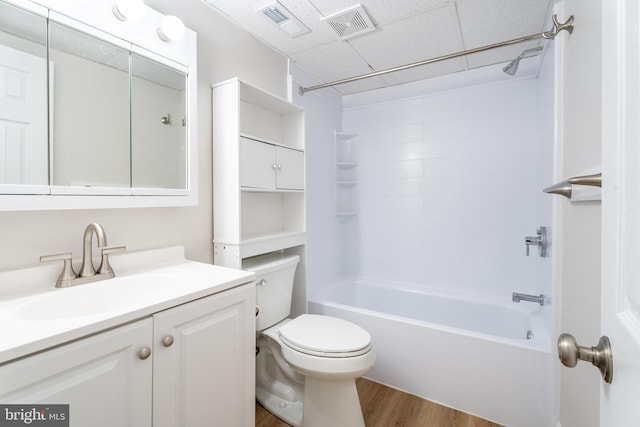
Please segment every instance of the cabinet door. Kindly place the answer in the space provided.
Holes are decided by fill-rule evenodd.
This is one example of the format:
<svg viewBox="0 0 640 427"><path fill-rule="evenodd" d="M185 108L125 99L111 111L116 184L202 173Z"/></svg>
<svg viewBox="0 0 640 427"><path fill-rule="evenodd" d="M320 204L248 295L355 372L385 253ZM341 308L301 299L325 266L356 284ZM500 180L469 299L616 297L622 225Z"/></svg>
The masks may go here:
<svg viewBox="0 0 640 427"><path fill-rule="evenodd" d="M300 151L283 147L276 146L276 164L277 168L276 183L277 188L282 189L295 189L300 190L304 189L304 153Z"/></svg>
<svg viewBox="0 0 640 427"><path fill-rule="evenodd" d="M151 426L152 418L152 357L142 361L137 354L145 346L151 347L152 319L149 318L16 361L0 367L0 402L26 404L69 404L70 426L111 427L115 426L138 427Z"/></svg>
<svg viewBox="0 0 640 427"><path fill-rule="evenodd" d="M156 314L154 325L155 356L154 365L154 427L201 427L220 426L247 427L255 425L255 284L251 283Z"/></svg>
<svg viewBox="0 0 640 427"><path fill-rule="evenodd" d="M244 187L263 188L275 188L276 170L274 146L269 144L241 137L239 149L240 165L240 185Z"/></svg>

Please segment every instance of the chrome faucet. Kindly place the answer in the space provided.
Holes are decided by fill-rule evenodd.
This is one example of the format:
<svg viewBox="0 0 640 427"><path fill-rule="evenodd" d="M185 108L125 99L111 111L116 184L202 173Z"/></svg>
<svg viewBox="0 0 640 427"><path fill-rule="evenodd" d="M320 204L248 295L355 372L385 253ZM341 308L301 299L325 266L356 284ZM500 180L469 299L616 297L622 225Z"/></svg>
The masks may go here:
<svg viewBox="0 0 640 427"><path fill-rule="evenodd" d="M541 306L545 305L545 297L542 293L538 296L519 293L512 293L512 301L519 303L521 301L525 301L537 303L541 305Z"/></svg>
<svg viewBox="0 0 640 427"><path fill-rule="evenodd" d="M526 256L529 256L530 251L529 250L530 246L538 246L539 257L546 257L547 253L548 240L547 239L546 227L541 226L536 230L537 236L525 236Z"/></svg>
<svg viewBox="0 0 640 427"><path fill-rule="evenodd" d="M113 278L115 274L112 269L109 262L108 255L113 253L125 251L126 246L107 247L107 238L103 227L97 223L91 223L86 227L83 237L83 249L82 264L79 273L76 275L72 265L72 253L66 253L43 256L39 257L41 262L53 261L60 260L64 261L63 269L58 278L56 283L56 287L68 287ZM94 266L92 252L93 233L97 238L97 243L98 247L101 251L101 261L97 271Z"/></svg>
<svg viewBox="0 0 640 427"><path fill-rule="evenodd" d="M83 237L83 250L82 265L79 274L80 277L87 277L94 276L96 273L93 263L92 250L92 241L93 235L95 232L97 239L97 245L99 249L106 248L107 246L107 241L106 234L102 226L97 223L91 223L85 229ZM108 265L110 271L110 266Z"/></svg>

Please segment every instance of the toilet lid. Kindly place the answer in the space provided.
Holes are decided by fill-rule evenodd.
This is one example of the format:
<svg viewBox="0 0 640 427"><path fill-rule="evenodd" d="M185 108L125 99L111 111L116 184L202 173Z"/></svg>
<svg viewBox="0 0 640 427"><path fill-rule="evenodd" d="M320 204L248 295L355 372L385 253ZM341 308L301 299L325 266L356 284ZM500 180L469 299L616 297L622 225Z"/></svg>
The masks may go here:
<svg viewBox="0 0 640 427"><path fill-rule="evenodd" d="M283 325L279 330L279 335L284 344L293 349L304 353L324 357L354 357L368 352L371 348L371 338L368 332L362 328L352 323L342 319L322 315L304 314Z"/></svg>

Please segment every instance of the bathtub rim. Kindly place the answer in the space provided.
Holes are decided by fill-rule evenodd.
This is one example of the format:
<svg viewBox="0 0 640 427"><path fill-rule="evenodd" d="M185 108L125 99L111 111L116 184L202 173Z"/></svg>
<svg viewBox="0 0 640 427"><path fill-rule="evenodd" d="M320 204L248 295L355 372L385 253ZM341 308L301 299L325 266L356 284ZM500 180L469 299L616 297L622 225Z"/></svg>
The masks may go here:
<svg viewBox="0 0 640 427"><path fill-rule="evenodd" d="M418 286L400 282L397 283L383 280L364 277L360 277L353 279L342 279L332 282L309 296L308 305L311 309L311 304L332 306L336 308L389 319L462 335L547 353L552 351L550 338L542 317L543 307L535 304L522 305L512 302L509 298L481 295L469 292L451 291L442 288L431 286ZM356 306L338 302L330 299L329 290L337 287L351 284L351 283L397 290L414 293L426 294L438 297L482 304L523 313L530 318L534 335L533 339L522 339L510 338L441 324L371 309Z"/></svg>

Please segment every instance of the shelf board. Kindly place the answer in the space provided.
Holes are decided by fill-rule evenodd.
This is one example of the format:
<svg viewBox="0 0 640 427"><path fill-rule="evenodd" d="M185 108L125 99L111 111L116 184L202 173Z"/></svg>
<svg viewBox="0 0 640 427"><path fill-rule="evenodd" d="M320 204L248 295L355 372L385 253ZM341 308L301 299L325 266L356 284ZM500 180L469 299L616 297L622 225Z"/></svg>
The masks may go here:
<svg viewBox="0 0 640 427"><path fill-rule="evenodd" d="M304 149L294 146L285 144L280 141L276 141L271 139L266 138L249 134L244 132L240 132L238 136L256 141L265 143L286 148L296 150L304 153Z"/></svg>
<svg viewBox="0 0 640 427"><path fill-rule="evenodd" d="M280 189L270 188L248 187L240 187L241 192L249 192L272 193L303 193L306 191L303 189Z"/></svg>
<svg viewBox="0 0 640 427"><path fill-rule="evenodd" d="M250 257L274 251L302 245L306 243L306 231L283 231L279 232L266 233L250 236L246 236L240 241L241 253L242 258Z"/></svg>
<svg viewBox="0 0 640 427"><path fill-rule="evenodd" d="M355 162L336 162L336 166L339 168L344 169L348 169L353 168L357 166L357 163Z"/></svg>

